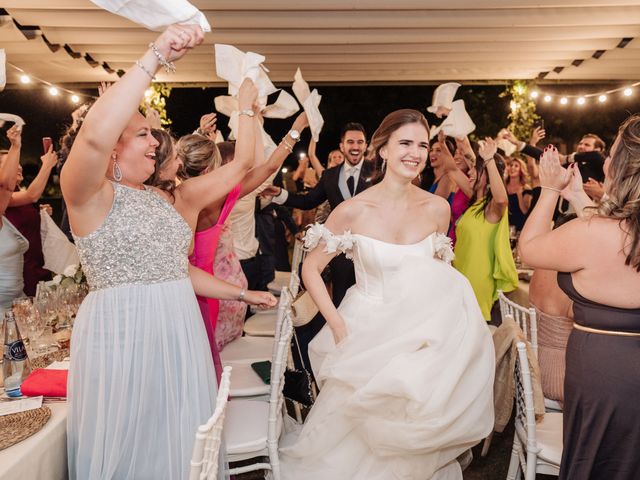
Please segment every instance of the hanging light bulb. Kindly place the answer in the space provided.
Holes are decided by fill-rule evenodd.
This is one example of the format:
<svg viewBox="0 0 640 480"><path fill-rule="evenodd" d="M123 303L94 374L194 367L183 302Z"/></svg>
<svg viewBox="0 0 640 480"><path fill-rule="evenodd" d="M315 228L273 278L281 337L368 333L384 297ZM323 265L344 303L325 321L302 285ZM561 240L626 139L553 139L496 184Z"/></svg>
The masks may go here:
<svg viewBox="0 0 640 480"><path fill-rule="evenodd" d="M59 94L59 90L56 87L52 86L49 89L49 91L50 95L55 96L57 96Z"/></svg>
<svg viewBox="0 0 640 480"><path fill-rule="evenodd" d="M148 99L149 98L153 95L153 90L151 88L147 88L144 93L144 97Z"/></svg>
<svg viewBox="0 0 640 480"><path fill-rule="evenodd" d="M530 97L533 99L537 99L539 96L539 92L534 90L534 91L531 92Z"/></svg>
<svg viewBox="0 0 640 480"><path fill-rule="evenodd" d="M577 100L577 104L580 105L584 105L586 101L584 97L579 97Z"/></svg>
<svg viewBox="0 0 640 480"><path fill-rule="evenodd" d="M626 88L625 90L624 88L623 94L626 96L631 96L633 92L634 91L630 88Z"/></svg>
<svg viewBox="0 0 640 480"><path fill-rule="evenodd" d="M510 103L510 107L511 111L513 111L517 110L518 106L517 101L516 103L513 99Z"/></svg>
<svg viewBox="0 0 640 480"><path fill-rule="evenodd" d="M568 99L566 97L562 97L560 100L560 102L562 105L566 105L568 103Z"/></svg>
<svg viewBox="0 0 640 480"><path fill-rule="evenodd" d="M287 173L288 171L289 170L285 167L283 167L281 171L283 172L281 173Z"/></svg>
<svg viewBox="0 0 640 480"><path fill-rule="evenodd" d="M604 103L607 99L607 96L605 94L601 94L600 96L599 94L598 100L600 103Z"/></svg>
<svg viewBox="0 0 640 480"><path fill-rule="evenodd" d="M78 95L74 94L71 97L71 101L75 104L79 103L80 99Z"/></svg>
<svg viewBox="0 0 640 480"><path fill-rule="evenodd" d="M28 75L24 74L20 76L20 82L24 84L29 84L31 81L30 77Z"/></svg>
<svg viewBox="0 0 640 480"><path fill-rule="evenodd" d="M551 102L552 98L550 95L545 95L543 99L544 101L544 102L548 103Z"/></svg>

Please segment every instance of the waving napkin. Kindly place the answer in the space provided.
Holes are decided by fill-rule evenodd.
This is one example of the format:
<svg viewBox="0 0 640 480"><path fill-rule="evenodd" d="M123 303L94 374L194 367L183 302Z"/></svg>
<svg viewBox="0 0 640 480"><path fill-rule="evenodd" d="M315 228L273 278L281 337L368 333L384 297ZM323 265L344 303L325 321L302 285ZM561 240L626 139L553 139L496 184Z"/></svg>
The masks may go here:
<svg viewBox="0 0 640 480"><path fill-rule="evenodd" d="M21 127L25 125L25 121L20 117L16 115L7 113L0 113L0 127L4 125L5 122L14 122L17 127Z"/></svg>
<svg viewBox="0 0 640 480"><path fill-rule="evenodd" d="M4 49L0 49L0 91L1 91L5 88L6 82L6 54Z"/></svg>
<svg viewBox="0 0 640 480"><path fill-rule="evenodd" d="M446 112L451 110L453 100L458 89L461 85L459 83L451 82L450 83L440 84L434 92L431 106L427 107L427 111L435 114L440 118L447 115Z"/></svg>
<svg viewBox="0 0 640 480"><path fill-rule="evenodd" d="M294 82L292 86L293 91L297 99L303 106L305 112L306 112L309 123L309 127L314 141L318 142L319 138L324 122L323 118L319 110L319 106L321 98L316 88L311 92L308 84L303 78L300 69L298 68L294 77Z"/></svg>
<svg viewBox="0 0 640 480"><path fill-rule="evenodd" d="M172 24L179 23L199 25L204 32L210 32L211 28L204 14L186 0L90 0L96 5L111 12L126 18L151 30L162 31Z"/></svg>
<svg viewBox="0 0 640 480"><path fill-rule="evenodd" d="M267 75L267 70L262 64L265 60L264 56L251 52L244 52L230 45L215 44L216 72L217 76L229 82L229 95L217 96L214 101L216 110L230 118L229 124L233 137L237 138L239 102L236 97L240 87L245 78L250 78L258 90L258 103L261 109L260 114L265 118L277 118L281 119L288 118L299 110L299 106L293 97L285 91L281 90L274 104L267 105L267 96L278 91ZM276 145L268 134L263 130L263 138L266 149L274 149Z"/></svg>
<svg viewBox="0 0 640 480"><path fill-rule="evenodd" d="M463 138L475 130L475 125L466 111L464 101L462 100L456 100L451 105L451 111L445 120L438 127L432 127L430 138L434 138L442 129L445 135L456 138Z"/></svg>
<svg viewBox="0 0 640 480"><path fill-rule="evenodd" d="M44 263L43 267L57 274L62 274L69 265L78 265L80 261L75 245L69 241L65 234L61 231L46 211L40 210L41 222L40 228L42 241L42 250L44 258Z"/></svg>

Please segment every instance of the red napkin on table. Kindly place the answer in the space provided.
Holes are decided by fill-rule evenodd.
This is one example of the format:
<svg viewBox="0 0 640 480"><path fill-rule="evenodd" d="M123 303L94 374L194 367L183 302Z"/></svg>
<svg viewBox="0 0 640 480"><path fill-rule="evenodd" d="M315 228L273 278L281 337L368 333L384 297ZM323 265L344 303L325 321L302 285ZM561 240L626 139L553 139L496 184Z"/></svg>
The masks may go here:
<svg viewBox="0 0 640 480"><path fill-rule="evenodd" d="M68 370L40 369L36 369L24 380L20 387L22 394L26 396L63 397L67 397L67 380Z"/></svg>

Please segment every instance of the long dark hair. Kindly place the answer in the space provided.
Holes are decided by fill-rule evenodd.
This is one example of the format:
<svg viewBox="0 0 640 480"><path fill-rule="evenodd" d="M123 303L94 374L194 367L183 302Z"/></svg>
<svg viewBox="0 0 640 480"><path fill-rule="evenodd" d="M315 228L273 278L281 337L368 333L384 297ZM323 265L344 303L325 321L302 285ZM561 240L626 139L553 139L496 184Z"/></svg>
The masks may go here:
<svg viewBox="0 0 640 480"><path fill-rule="evenodd" d="M176 187L176 183L174 179L168 180L161 180L160 175L164 165L168 161L172 159L174 152L174 139L170 132L160 129L152 128L151 131L152 136L159 142L155 155L156 164L154 173L144 183L148 185L154 186L169 193L173 197L174 191Z"/></svg>
<svg viewBox="0 0 640 480"><path fill-rule="evenodd" d="M626 256L625 264L631 266L640 272L640 115L633 115L620 126L617 147L611 153L611 158L606 180L607 194L602 200L597 209L598 215L605 217L619 220L620 226L627 234L630 239L630 245L625 247Z"/></svg>
<svg viewBox="0 0 640 480"><path fill-rule="evenodd" d="M486 169L485 162L478 155L475 166L477 175L476 178L476 185L483 173L486 175L487 181L484 192L482 192L482 207L476 211L476 215L484 214L486 208L490 203L493 197L491 189L487 170ZM499 173L500 178L503 182L505 167L505 160L503 156L498 153L494 154L494 160ZM479 197L474 185L474 190L469 202L469 205L474 205Z"/></svg>
<svg viewBox="0 0 640 480"><path fill-rule="evenodd" d="M421 125L429 132L429 126L427 120L421 112L411 109L401 109L388 114L383 120L373 135L367 156L374 164L375 172L372 179L372 183L377 183L381 181L385 174L386 168L383 168L385 163L380 155L380 151L388 142L391 135L397 130L403 126L408 124L417 123Z"/></svg>

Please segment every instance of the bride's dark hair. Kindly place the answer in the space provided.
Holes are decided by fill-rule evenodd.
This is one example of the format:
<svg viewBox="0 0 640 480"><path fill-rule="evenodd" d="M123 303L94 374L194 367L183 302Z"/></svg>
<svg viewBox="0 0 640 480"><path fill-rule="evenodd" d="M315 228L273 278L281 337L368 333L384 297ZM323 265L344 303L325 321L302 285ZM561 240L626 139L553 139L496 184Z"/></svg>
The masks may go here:
<svg viewBox="0 0 640 480"><path fill-rule="evenodd" d="M367 159L373 161L375 169L375 173L373 177L373 183L379 182L384 176L386 168L383 167L384 162L380 155L380 151L388 142L391 135L397 130L403 126L408 124L417 123L421 125L429 132L429 125L426 119L422 113L413 109L401 109L388 114L374 133L372 138L367 156Z"/></svg>

